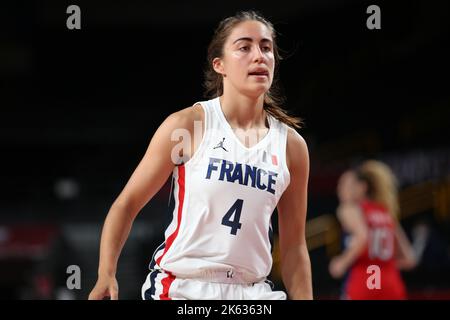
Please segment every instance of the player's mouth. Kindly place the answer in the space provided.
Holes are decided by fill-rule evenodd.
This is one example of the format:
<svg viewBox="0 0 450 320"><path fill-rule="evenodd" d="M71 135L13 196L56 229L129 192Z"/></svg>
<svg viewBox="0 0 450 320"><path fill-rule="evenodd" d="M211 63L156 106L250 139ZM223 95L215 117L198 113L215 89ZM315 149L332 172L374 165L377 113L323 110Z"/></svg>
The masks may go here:
<svg viewBox="0 0 450 320"><path fill-rule="evenodd" d="M257 68L252 70L247 74L250 76L252 76L265 79L265 78L269 78L269 71L267 69L263 68Z"/></svg>

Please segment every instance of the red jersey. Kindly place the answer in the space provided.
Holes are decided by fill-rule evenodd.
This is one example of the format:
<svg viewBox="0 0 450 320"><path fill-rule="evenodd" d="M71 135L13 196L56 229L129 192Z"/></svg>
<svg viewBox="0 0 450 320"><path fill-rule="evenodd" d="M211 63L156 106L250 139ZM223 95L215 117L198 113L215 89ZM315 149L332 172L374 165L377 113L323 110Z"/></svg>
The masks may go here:
<svg viewBox="0 0 450 320"><path fill-rule="evenodd" d="M363 201L360 206L366 223L368 227L368 242L366 248L354 263L349 271L347 281L344 290L347 299L364 299L368 300L381 299L389 300L392 299L406 299L405 288L399 271L396 266L396 255L395 224L393 219L385 207L374 202L367 201ZM374 269L379 270L379 286L373 286L373 281Z"/></svg>

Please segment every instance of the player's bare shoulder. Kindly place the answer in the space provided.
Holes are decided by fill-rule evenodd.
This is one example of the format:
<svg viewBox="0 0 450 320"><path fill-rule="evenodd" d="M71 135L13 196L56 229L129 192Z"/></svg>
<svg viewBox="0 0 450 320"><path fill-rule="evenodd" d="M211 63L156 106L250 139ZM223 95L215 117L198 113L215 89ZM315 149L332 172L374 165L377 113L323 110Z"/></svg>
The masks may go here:
<svg viewBox="0 0 450 320"><path fill-rule="evenodd" d="M169 115L165 121L167 126L167 129L171 131L170 135L173 144L176 145L183 142L183 146L179 151L179 155L186 161L191 158L192 155L196 150L200 142L204 132L204 119L205 117L203 107L199 104L195 104L191 106L180 110ZM195 136L199 134L199 138Z"/></svg>
<svg viewBox="0 0 450 320"><path fill-rule="evenodd" d="M287 141L286 154L287 165L290 171L298 166L302 166L309 162L309 154L307 145L305 140L296 130L291 127L288 127L287 137Z"/></svg>
<svg viewBox="0 0 450 320"><path fill-rule="evenodd" d="M174 129L187 129L192 135L194 132L194 126L196 122L203 123L204 119L204 113L203 109L200 104L195 104L195 105L187 107L178 111L173 113L167 117L166 121L170 123L169 125Z"/></svg>

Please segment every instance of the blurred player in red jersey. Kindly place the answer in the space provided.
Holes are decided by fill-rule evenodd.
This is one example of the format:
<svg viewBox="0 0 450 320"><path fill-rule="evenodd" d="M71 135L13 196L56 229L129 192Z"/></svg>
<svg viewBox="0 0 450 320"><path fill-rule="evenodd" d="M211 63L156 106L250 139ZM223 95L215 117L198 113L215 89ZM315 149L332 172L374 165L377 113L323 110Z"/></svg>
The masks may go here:
<svg viewBox="0 0 450 320"><path fill-rule="evenodd" d="M346 274L343 289L343 299L383 299L387 300L407 298L405 287L399 271L411 269L417 264L416 259L409 241L397 220L399 210L397 184L395 177L389 167L381 162L373 160L365 161L358 169L346 171L340 178L337 190L340 204L337 210L337 216L345 234L345 249L341 254L333 258L329 266L330 274L335 278L340 278ZM379 284L375 287L369 284L371 275L375 272L379 272Z"/></svg>

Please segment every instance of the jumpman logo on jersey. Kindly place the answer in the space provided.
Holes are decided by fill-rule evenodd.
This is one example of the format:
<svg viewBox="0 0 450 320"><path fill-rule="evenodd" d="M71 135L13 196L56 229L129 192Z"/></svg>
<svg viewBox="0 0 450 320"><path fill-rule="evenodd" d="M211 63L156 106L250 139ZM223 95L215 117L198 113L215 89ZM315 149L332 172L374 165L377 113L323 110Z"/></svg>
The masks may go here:
<svg viewBox="0 0 450 320"><path fill-rule="evenodd" d="M225 148L223 145L225 138L226 137L223 137L222 141L221 141L212 149L220 148L224 149L227 153L229 151L226 149Z"/></svg>

